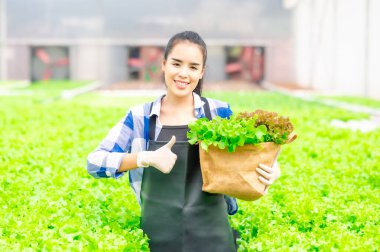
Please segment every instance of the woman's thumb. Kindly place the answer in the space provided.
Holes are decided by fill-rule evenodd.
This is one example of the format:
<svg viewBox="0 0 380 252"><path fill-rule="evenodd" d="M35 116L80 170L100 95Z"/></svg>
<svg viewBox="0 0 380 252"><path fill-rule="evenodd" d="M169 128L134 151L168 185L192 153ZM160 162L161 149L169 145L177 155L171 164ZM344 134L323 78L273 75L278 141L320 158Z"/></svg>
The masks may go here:
<svg viewBox="0 0 380 252"><path fill-rule="evenodd" d="M173 135L171 139L165 146L166 147L170 149L171 149L173 145L174 145L176 141L176 137Z"/></svg>

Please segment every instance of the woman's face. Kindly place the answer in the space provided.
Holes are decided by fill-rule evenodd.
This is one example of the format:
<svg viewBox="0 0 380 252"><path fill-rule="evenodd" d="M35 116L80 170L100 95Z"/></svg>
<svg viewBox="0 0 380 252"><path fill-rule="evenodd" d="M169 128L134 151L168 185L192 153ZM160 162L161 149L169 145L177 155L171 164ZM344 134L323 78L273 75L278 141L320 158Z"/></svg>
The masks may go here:
<svg viewBox="0 0 380 252"><path fill-rule="evenodd" d="M199 80L203 77L204 71L203 60L203 56L202 52L200 48L197 44L192 43L188 41L183 41L177 43L172 49L170 53L168 54L167 59L163 61L162 66L162 71L164 72L165 80L167 87L167 92L178 97L182 97L186 96L191 95L193 91L196 87Z"/></svg>

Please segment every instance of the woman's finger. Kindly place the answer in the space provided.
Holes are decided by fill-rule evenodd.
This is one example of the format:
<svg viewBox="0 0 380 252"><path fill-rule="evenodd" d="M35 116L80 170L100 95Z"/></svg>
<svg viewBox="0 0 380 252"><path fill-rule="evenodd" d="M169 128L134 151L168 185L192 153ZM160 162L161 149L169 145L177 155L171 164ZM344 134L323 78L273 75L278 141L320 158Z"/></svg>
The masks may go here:
<svg viewBox="0 0 380 252"><path fill-rule="evenodd" d="M273 174L267 172L260 168L256 168L256 171L266 179L271 180L273 178Z"/></svg>
<svg viewBox="0 0 380 252"><path fill-rule="evenodd" d="M265 185L269 186L270 185L273 183L269 180L268 180L261 176L260 175L258 179L261 181L259 182L261 182Z"/></svg>
<svg viewBox="0 0 380 252"><path fill-rule="evenodd" d="M274 169L271 167L264 164L259 164L259 168L260 168L269 173L273 173Z"/></svg>

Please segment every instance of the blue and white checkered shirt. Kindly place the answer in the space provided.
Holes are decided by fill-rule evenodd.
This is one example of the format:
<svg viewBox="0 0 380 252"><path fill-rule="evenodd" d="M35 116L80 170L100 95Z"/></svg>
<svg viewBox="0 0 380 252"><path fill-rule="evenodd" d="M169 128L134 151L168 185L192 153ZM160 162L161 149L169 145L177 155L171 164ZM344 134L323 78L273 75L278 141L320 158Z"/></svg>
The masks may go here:
<svg viewBox="0 0 380 252"><path fill-rule="evenodd" d="M157 115L159 118L162 96L153 102L152 110L150 111L151 103L147 103L131 108L127 113L110 131L104 140L100 144L97 149L88 155L87 164L87 169L90 175L96 178L104 178L109 177L118 178L124 175L124 172L120 173L118 171L122 160L126 152L130 153L134 153L147 150L149 139L149 119L151 115ZM223 118L228 117L232 114L229 104L213 99L207 98L210 108L212 117L219 116ZM129 171L129 181L139 203L141 206L140 196L142 179L144 168L137 168ZM196 118L202 118L206 116L203 108L203 102L197 94L193 92L194 102L194 110ZM236 213L238 209L236 199L225 195L224 197L227 204L228 213L232 215ZM160 133L162 126L157 119L155 137Z"/></svg>

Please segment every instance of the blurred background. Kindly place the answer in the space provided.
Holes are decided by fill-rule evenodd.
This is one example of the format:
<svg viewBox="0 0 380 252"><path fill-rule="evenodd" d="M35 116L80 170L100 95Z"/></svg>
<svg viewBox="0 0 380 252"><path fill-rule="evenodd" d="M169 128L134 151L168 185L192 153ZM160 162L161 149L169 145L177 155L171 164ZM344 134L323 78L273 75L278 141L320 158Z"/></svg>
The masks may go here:
<svg viewBox="0 0 380 252"><path fill-rule="evenodd" d="M26 80L32 82L43 80L94 80L104 87L114 85L125 87L138 83L163 85L160 67L164 47L171 36L183 30L196 30L205 40L208 46L207 79L206 86L216 83L232 86L241 83L263 87L267 84L288 88L312 89L332 93L380 98L380 71L375 71L380 64L380 33L379 24L380 2L373 0L208 0L181 1L169 0L162 4L152 0L131 1L119 0L0 0L0 80Z"/></svg>

